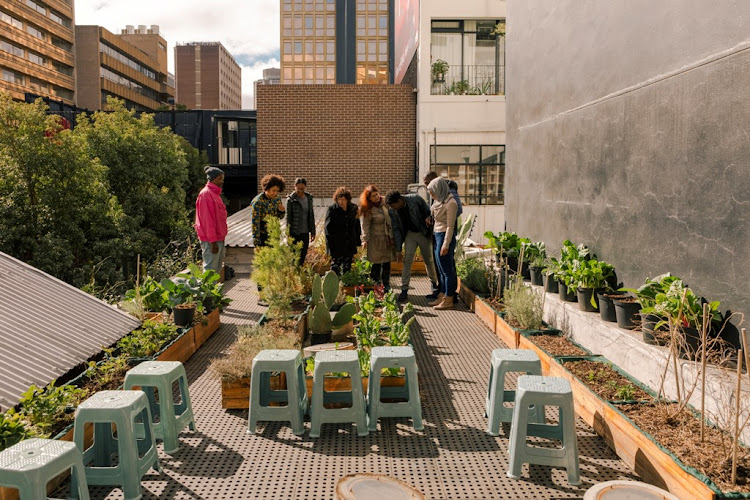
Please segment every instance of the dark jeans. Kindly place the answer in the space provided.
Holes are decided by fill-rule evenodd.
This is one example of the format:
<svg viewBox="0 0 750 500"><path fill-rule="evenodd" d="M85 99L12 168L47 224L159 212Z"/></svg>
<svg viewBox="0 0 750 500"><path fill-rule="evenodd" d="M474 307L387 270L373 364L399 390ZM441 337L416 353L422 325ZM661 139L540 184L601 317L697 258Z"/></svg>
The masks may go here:
<svg viewBox="0 0 750 500"><path fill-rule="evenodd" d="M299 233L301 234L294 233L290 233L291 239L295 242L302 242L302 246L300 252L300 256L298 261L298 265L302 266L305 260L309 247L309 243L310 233Z"/></svg>
<svg viewBox="0 0 750 500"><path fill-rule="evenodd" d="M371 271L371 277L376 283L381 283L387 289L389 289L390 281L391 263L389 262L378 264L373 264Z"/></svg>
<svg viewBox="0 0 750 500"><path fill-rule="evenodd" d="M254 248L266 247L267 245L267 241L264 237L263 239L258 239L254 241ZM262 290L262 286L256 283L259 294Z"/></svg>
<svg viewBox="0 0 750 500"><path fill-rule="evenodd" d="M456 244L456 240L455 236L452 238L447 255L443 256L440 255L440 250L443 244L445 237L445 231L440 233L435 233L435 237L436 243L434 249L435 259L438 275L440 279L440 291L447 296L455 296L457 287L457 277L455 265L454 254Z"/></svg>
<svg viewBox="0 0 750 500"><path fill-rule="evenodd" d="M353 255L349 255L347 256L338 256L332 258L332 263L331 268L337 275L341 276L342 274L350 271L352 265Z"/></svg>

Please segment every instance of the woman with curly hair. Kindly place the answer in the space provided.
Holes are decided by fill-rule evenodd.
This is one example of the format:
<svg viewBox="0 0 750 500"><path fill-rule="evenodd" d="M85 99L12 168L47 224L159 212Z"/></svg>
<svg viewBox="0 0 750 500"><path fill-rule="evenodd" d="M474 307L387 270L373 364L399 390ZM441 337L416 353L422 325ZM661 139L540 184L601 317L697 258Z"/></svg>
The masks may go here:
<svg viewBox="0 0 750 500"><path fill-rule="evenodd" d="M367 260L372 263L371 277L377 283L381 283L386 290L390 290L390 264L394 257L395 246L391 218L386 205L376 186L370 185L365 188L360 197L361 206L358 213L361 219L363 247L367 249Z"/></svg>
<svg viewBox="0 0 750 500"><path fill-rule="evenodd" d="M278 194L285 189L285 182L282 176L270 174L263 177L260 182L262 191L251 202L251 229L254 247L262 247L268 245L268 232L267 228L266 217L271 216L282 218L285 213L285 209ZM268 305L264 302L259 300L259 305ZM258 292L262 288L258 285Z"/></svg>
<svg viewBox="0 0 750 500"><path fill-rule="evenodd" d="M358 246L360 246L360 224L357 218L357 212L358 208L356 204L351 203L351 191L345 187L339 187L333 194L334 203L328 207L326 215L324 228L328 253L331 257L332 261L331 269L338 275L350 271L354 255L356 255Z"/></svg>

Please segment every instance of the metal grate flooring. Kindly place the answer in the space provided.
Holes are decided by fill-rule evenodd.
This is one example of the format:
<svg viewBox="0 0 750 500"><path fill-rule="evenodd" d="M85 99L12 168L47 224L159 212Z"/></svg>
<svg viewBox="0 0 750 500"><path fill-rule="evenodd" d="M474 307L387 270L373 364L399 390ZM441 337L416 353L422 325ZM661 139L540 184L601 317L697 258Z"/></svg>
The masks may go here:
<svg viewBox="0 0 750 500"><path fill-rule="evenodd" d="M424 432L414 432L408 419L382 419L379 430L363 438L357 437L354 424L326 424L319 439L293 435L289 426L282 423L260 423L257 436L246 435L247 411L222 411L219 381L207 370L211 359L219 356L233 343L238 325L257 322L263 310L256 303L255 289L245 274L227 283L227 292L235 300L222 315L222 326L186 365L197 424L197 432L183 431L179 453L172 457L159 452L164 473L149 472L142 480L143 498L148 499L333 499L336 480L346 475L359 472L386 474L408 482L431 499L544 499L581 498L586 489L599 482L618 479L638 479L583 422L577 420L582 486L568 486L566 470L540 466L524 466L521 482L507 478L507 425L500 437L488 436L483 412L490 351L504 345L463 305L452 311L432 311L423 297L429 283L424 277L411 280L416 287L411 298L418 318L411 333L420 369L420 385L425 426ZM123 491L106 487L91 487L92 499L121 499Z"/></svg>

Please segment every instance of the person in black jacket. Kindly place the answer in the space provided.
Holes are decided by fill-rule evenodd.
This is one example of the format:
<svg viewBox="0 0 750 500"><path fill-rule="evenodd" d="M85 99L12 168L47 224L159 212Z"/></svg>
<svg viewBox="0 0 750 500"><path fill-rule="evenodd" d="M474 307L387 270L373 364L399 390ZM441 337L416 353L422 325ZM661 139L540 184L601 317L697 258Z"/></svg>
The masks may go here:
<svg viewBox="0 0 750 500"><path fill-rule="evenodd" d="M291 239L295 242L302 242L299 260L299 266L303 264L308 251L309 243L314 240L316 232L313 204L313 196L305 192L306 186L306 180L298 177L295 181L295 191L287 196L287 205L286 209L287 219L287 225Z"/></svg>
<svg viewBox="0 0 750 500"><path fill-rule="evenodd" d="M361 246L361 232L360 223L357 214L358 208L356 204L351 203L351 191L344 187L338 187L333 196L334 203L328 207L325 220L325 234L328 254L332 257L332 269L336 274L340 275L351 270L352 261L357 252L357 247Z"/></svg>

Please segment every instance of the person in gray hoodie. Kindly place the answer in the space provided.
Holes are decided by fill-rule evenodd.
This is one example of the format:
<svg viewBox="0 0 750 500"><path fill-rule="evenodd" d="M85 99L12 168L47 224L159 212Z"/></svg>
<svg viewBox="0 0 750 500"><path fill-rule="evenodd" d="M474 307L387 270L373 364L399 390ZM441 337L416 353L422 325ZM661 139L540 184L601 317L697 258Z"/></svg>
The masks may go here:
<svg viewBox="0 0 750 500"><path fill-rule="evenodd" d="M305 260L309 246L309 243L313 241L316 235L316 230L313 203L313 196L306 192L306 180L302 177L295 179L295 190L287 196L286 219L290 237L293 241L302 243L299 260L299 264L301 267Z"/></svg>

